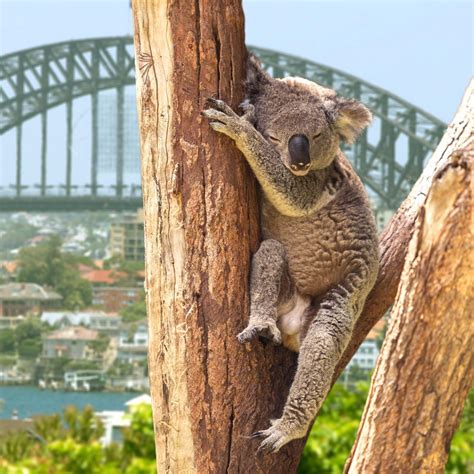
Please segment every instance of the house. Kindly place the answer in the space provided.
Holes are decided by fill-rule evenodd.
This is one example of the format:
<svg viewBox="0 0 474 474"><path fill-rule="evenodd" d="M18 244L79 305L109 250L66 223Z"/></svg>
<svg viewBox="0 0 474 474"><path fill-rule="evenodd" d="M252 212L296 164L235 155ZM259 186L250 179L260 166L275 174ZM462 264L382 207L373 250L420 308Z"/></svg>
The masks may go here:
<svg viewBox="0 0 474 474"><path fill-rule="evenodd" d="M87 346L90 342L95 341L98 337L97 331L79 326L73 326L54 331L43 338L43 349L42 356L45 358L50 358L63 357L73 359L93 359L93 351Z"/></svg>
<svg viewBox="0 0 474 474"><path fill-rule="evenodd" d="M4 329L15 329L17 325L24 321L26 317L19 315L21 316L16 316L12 317L6 316L0 317L0 331Z"/></svg>
<svg viewBox="0 0 474 474"><path fill-rule="evenodd" d="M117 359L120 361L130 363L146 360L147 356L148 342L148 328L146 320L142 320L140 321L123 325L119 333L117 349Z"/></svg>
<svg viewBox="0 0 474 474"><path fill-rule="evenodd" d="M29 313L39 314L48 309L53 309L60 306L62 298L58 293L33 283L9 283L4 285L0 285L0 316L12 316L25 315Z"/></svg>
<svg viewBox="0 0 474 474"><path fill-rule="evenodd" d="M127 277L126 273L118 271L111 269L106 270L102 269L92 269L92 270L81 273L81 277L86 280L90 282L94 286L108 286L113 285Z"/></svg>
<svg viewBox="0 0 474 474"><path fill-rule="evenodd" d="M118 333L120 327L121 319L117 313L106 313L102 311L84 311L80 312L62 311L57 312L44 312L41 316L41 321L51 326L66 327L83 325L93 330L105 332L112 334Z"/></svg>
<svg viewBox="0 0 474 474"><path fill-rule="evenodd" d="M100 306L107 312L118 312L122 309L140 300L142 289L138 287L93 287L93 299L92 304L95 306Z"/></svg>
<svg viewBox="0 0 474 474"><path fill-rule="evenodd" d="M18 265L17 261L13 260L14 261L4 261L0 262L0 281L9 282L14 281L16 277L17 273Z"/></svg>
<svg viewBox="0 0 474 474"><path fill-rule="evenodd" d="M349 370L352 366L356 366L362 369L367 370L374 370L379 353L379 351L376 340L372 339L366 339L360 346L347 366Z"/></svg>

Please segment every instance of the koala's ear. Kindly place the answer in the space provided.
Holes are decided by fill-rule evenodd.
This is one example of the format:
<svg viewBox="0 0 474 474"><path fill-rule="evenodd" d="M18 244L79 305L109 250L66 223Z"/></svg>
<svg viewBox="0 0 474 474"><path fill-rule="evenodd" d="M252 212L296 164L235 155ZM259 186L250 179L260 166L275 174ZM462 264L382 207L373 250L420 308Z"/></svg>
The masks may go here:
<svg viewBox="0 0 474 474"><path fill-rule="evenodd" d="M245 83L246 93L246 98L250 103L254 102L254 99L261 93L263 88L271 82L271 78L262 68L259 59L252 53L248 53L247 62L247 75Z"/></svg>
<svg viewBox="0 0 474 474"><path fill-rule="evenodd" d="M363 104L356 100L352 99L348 99L340 97L336 97L330 107L330 112L337 132L342 140L349 144L352 144L363 130L369 125L372 119L372 114Z"/></svg>

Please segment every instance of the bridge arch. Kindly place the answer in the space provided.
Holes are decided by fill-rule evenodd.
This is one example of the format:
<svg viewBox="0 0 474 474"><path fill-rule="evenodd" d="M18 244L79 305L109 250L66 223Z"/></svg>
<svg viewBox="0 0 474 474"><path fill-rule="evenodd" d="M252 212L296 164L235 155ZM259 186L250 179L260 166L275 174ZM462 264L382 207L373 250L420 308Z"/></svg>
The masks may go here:
<svg viewBox="0 0 474 474"><path fill-rule="evenodd" d="M11 209L34 208L42 203L48 208L90 208L107 207L121 209L140 205L139 183L127 187L124 183L124 144L123 140L124 88L134 84L134 61L132 36L96 38L46 45L17 52L0 57L0 134L16 129L16 181L12 186L15 196L0 198L0 208ZM426 159L435 148L447 126L435 117L385 90L342 71L292 55L255 47L249 47L262 61L263 66L275 77L301 76L332 88L342 95L360 100L371 109L376 120L374 126L364 133L357 143L346 150L378 208L395 209L420 174ZM40 115L42 143L46 141L48 110L62 104L66 106L67 143L64 160L65 173L62 196L48 194L46 145L41 146L41 173L37 196L25 196L22 180L22 126L25 121ZM112 195L101 194L101 184L98 180L97 120L99 91L115 89L117 93L117 150L114 191ZM92 141L90 181L81 195L74 195L74 184L72 174L72 102L83 96L91 96Z"/></svg>

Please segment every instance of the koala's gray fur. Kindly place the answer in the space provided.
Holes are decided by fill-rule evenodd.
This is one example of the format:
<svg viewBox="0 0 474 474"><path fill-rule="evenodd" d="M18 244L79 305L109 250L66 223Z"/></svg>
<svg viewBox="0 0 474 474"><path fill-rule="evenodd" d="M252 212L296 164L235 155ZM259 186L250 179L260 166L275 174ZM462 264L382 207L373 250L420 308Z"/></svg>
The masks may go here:
<svg viewBox="0 0 474 474"><path fill-rule="evenodd" d="M363 185L340 149L340 140L351 143L370 122L371 113L359 102L338 97L334 91L300 78L273 79L262 70L255 58L250 57L248 63L247 98L243 105L245 115L239 116L222 101L211 99L209 103L211 107L203 112L212 128L234 140L254 172L262 188L261 209L263 241L253 258L251 276L251 301L249 325L238 337L241 342L246 342L259 335L299 352L297 372L281 417L271 422L271 427L254 435L263 438L261 448L276 451L291 440L304 437L329 390L336 365L350 338L354 324L375 281L378 270L378 243L375 223Z"/></svg>

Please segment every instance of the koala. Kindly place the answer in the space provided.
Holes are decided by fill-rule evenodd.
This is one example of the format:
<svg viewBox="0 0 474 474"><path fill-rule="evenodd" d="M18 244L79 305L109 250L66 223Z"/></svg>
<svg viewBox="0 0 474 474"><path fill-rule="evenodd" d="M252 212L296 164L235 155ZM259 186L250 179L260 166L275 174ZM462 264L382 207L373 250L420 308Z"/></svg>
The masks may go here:
<svg viewBox="0 0 474 474"><path fill-rule="evenodd" d="M337 96L336 92L301 78L274 79L262 70L257 59L250 55L247 66L246 99L242 106L244 113L240 116L221 100L209 99L204 115L213 129L231 138L247 160L261 187L260 208L263 241L252 259L250 282L250 315L248 325L237 337L243 344L259 336L299 353L297 370L280 418L272 421L270 427L251 435L262 439L260 449L277 451L288 442L305 436L329 391L336 366L351 337L354 325L375 282L378 271L378 245L375 221L362 183L340 148L341 142L352 143L370 122L372 117L368 109L358 101Z"/></svg>

